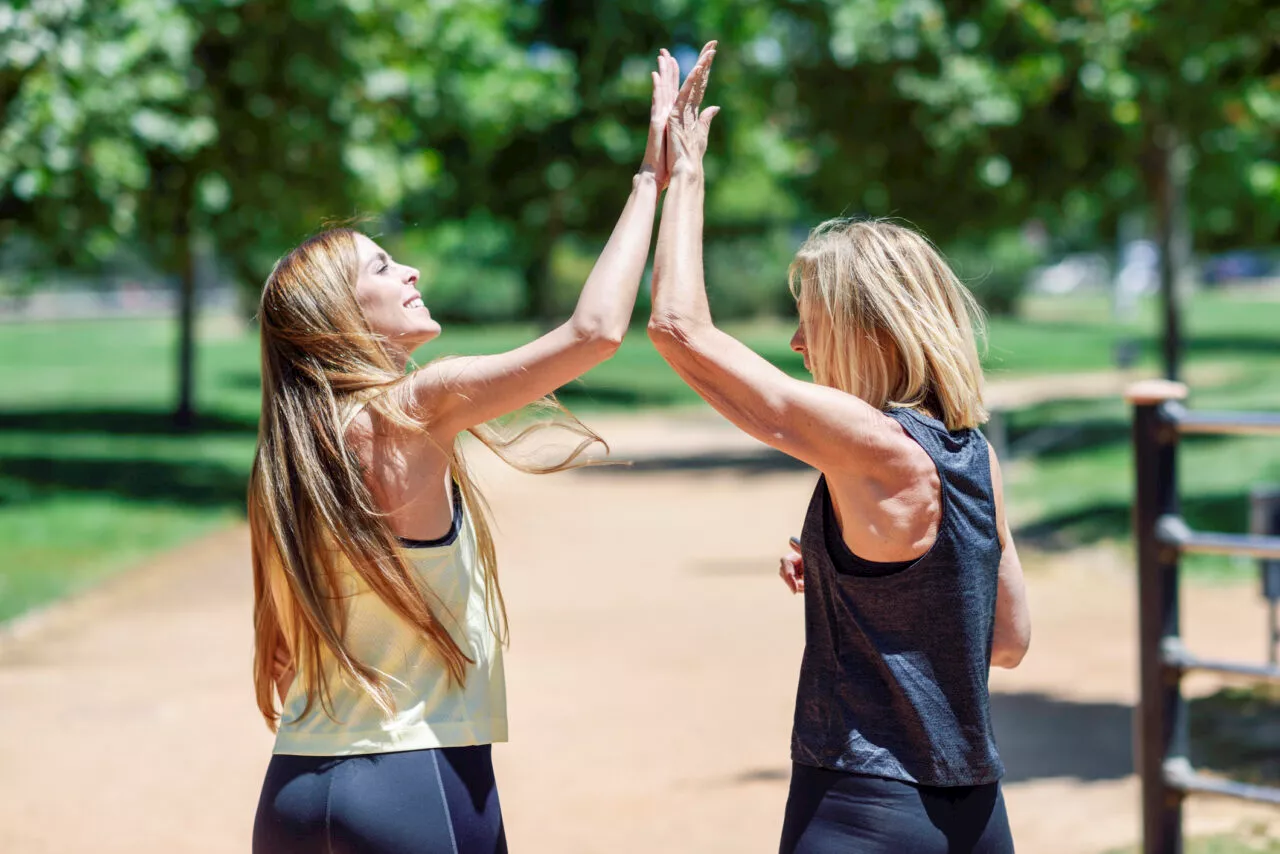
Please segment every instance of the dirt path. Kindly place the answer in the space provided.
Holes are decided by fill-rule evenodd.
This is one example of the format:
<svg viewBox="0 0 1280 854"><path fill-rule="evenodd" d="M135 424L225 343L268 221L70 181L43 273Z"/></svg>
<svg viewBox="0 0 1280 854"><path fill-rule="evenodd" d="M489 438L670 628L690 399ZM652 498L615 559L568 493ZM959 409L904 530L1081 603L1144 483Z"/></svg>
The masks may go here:
<svg viewBox="0 0 1280 854"><path fill-rule="evenodd" d="M800 523L814 476L702 413L599 423L621 455L642 461L632 469L603 469L546 478L519 475L474 454L496 512L513 637L508 663L512 742L496 751L512 850L526 854L768 852L775 850L788 777L787 745L795 678L802 643L801 600L787 594L775 575L776 555ZM0 851L30 854L49 852L245 852L270 737L257 718L249 689L250 623L246 532L240 526L206 538L41 619L0 643ZM1028 556L1036 641L1023 668L993 676L998 738L1009 769L1007 796L1019 850L1033 854L1095 854L1136 838L1137 786L1130 772L1129 726L1135 672L1133 591L1123 555L1100 552L1069 559ZM1207 653L1255 658L1263 648L1263 610L1251 588L1197 588L1186 597L1186 632L1192 644ZM1278 821L1279 813L1199 800L1188 811L1192 832L1231 830L1245 821Z"/></svg>

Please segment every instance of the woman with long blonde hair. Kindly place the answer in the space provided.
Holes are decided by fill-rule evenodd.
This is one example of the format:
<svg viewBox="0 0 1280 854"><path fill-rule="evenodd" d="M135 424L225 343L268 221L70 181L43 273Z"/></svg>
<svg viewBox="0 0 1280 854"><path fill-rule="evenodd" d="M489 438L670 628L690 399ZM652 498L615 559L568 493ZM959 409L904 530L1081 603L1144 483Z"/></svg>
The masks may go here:
<svg viewBox="0 0 1280 854"><path fill-rule="evenodd" d="M577 446L561 461L525 470L556 471L575 465L598 437L546 396L614 354L628 326L649 248L658 194L665 185L664 126L677 93L678 67L665 50L657 60L647 150L626 205L567 322L523 347L495 355L442 359L407 373L413 351L442 332L419 294L419 271L392 259L372 239L349 229L326 230L280 259L264 288L260 309L263 391L260 433L248 496L255 592L255 686L259 710L277 736L256 815L253 847L258 854L402 854L491 854L507 850L489 748L507 737L502 649L507 631L495 552L482 497L467 472L459 437L468 432L512 463L511 444L532 432L558 423L578 436ZM512 436L487 423L540 401L546 413Z"/></svg>
<svg viewBox="0 0 1280 854"><path fill-rule="evenodd" d="M831 220L815 228L796 256L789 274L801 321L792 342L815 382L793 379L712 324L704 285L701 242L704 186L702 159L715 106L700 112L701 90L681 101L667 124L670 177L655 256L651 338L666 360L715 409L753 437L816 468L820 473L798 545L782 559L780 573L792 592L804 592L806 634L791 743L793 770L780 847L782 854L1008 854L1013 846L998 780L1003 772L991 728L987 681L990 666L1016 667L1030 642L1022 571L1004 511L999 462L978 428L986 420L974 328L981 318L972 297L928 241L907 227L884 221Z"/></svg>

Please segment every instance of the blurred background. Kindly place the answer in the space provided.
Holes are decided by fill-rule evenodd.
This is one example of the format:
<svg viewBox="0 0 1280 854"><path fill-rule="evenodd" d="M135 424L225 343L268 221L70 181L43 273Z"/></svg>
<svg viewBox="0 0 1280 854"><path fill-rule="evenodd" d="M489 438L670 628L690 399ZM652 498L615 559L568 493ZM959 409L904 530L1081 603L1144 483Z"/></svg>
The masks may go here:
<svg viewBox="0 0 1280 854"><path fill-rule="evenodd" d="M1134 694L1129 416L1122 389L1138 377L1173 375L1189 383L1196 407L1280 409L1280 6L1267 0L393 0L14 0L0 7L0 717L5 851L76 850L57 793L81 786L120 850L242 851L270 741L254 718L247 661L250 630L243 500L259 405L255 301L274 260L327 222L355 220L400 260L421 268L425 301L447 330L417 358L515 347L567 315L624 202L644 147L654 55L668 46L687 71L706 39L721 41L707 102L720 105L707 162L706 268L714 317L788 372L804 373L787 343L795 321L785 270L808 228L836 214L901 217L937 242L988 312L989 435L1007 461L1007 489L1042 631L1023 670L997 676L998 737L1011 755L1010 806L1022 851L1127 851L1138 835L1127 727ZM512 719L531 709L506 761L503 798L521 848L550 851L772 851L786 785L787 719L801 640L797 612L772 574L787 535L798 528L813 477L723 427L656 355L638 327L615 358L559 393L637 465L536 481L488 467L513 609ZM688 753L639 748L626 767L634 791L582 785L583 769L616 768L617 756L543 754L560 735L606 752L631 739L563 693L585 638L562 628L596 623L611 660L630 654L636 728L691 691L708 710L697 743L733 786L673 770ZM1193 706L1199 765L1255 781L1280 782L1280 720L1275 693L1206 683ZM1280 480L1280 443L1218 437L1183 443L1184 512L1194 527L1245 531L1250 491ZM587 566L663 564L679 596L701 596L721 618L694 663L655 648L638 601L679 625L691 605L653 601L638 579L592 582L570 609L536 572L517 577L510 564L565 564L565 553ZM1203 607L1203 639L1238 657L1268 654L1254 560L1190 558L1188 608ZM121 732L173 730L173 752L193 749L181 724L193 715L235 721L195 767L224 794L211 812L190 778L165 772L167 748L104 802L90 784L131 750ZM1213 808L1195 816L1193 852L1280 851L1270 819ZM58 752L22 736L53 717L83 740ZM84 679L99 679L106 723L71 702ZM706 508L694 485L721 497L703 531L681 522ZM726 722L723 694L751 681L756 694L733 695L747 711ZM200 812L209 825L196 832L173 816ZM727 820L717 831L696 817L720 809ZM570 830L590 814L603 835Z"/></svg>

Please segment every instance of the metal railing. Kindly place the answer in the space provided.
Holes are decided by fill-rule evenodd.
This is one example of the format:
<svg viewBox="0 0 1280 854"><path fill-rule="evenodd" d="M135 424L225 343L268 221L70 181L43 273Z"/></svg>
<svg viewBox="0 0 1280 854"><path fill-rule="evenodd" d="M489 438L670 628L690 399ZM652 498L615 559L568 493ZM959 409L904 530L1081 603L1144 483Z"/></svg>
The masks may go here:
<svg viewBox="0 0 1280 854"><path fill-rule="evenodd" d="M1126 396L1134 408L1133 433L1136 475L1135 531L1139 582L1140 700L1136 718L1135 757L1142 784L1143 854L1180 854L1182 850L1182 802L1189 793L1214 794L1280 805L1280 789L1251 785L1196 773L1188 758L1187 708L1181 692L1181 676L1190 671L1205 671L1280 682L1280 667L1208 660L1195 656L1181 643L1179 613L1179 559L1183 553L1211 553L1280 559L1280 537L1199 532L1192 530L1179 513L1176 471L1178 441L1183 434L1243 434L1280 436L1280 414L1189 412L1181 403L1188 391L1182 384L1165 381L1147 381L1133 386Z"/></svg>

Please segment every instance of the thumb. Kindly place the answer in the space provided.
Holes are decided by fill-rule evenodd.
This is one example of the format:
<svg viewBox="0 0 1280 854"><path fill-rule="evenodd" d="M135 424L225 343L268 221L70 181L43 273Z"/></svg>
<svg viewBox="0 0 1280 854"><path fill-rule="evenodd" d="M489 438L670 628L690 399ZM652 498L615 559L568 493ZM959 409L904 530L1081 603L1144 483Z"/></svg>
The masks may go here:
<svg viewBox="0 0 1280 854"><path fill-rule="evenodd" d="M700 119L705 129L709 130L712 121L719 112L721 108L718 106L713 106L703 110Z"/></svg>

